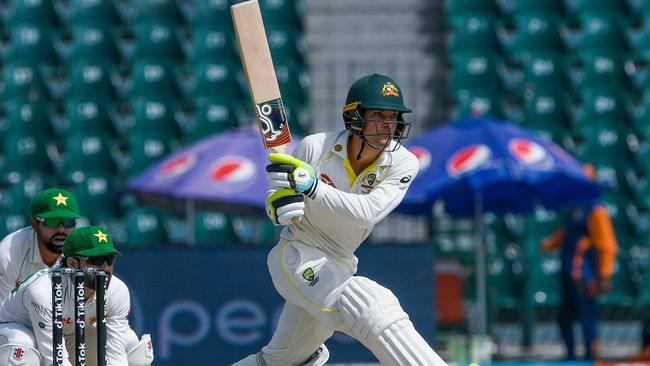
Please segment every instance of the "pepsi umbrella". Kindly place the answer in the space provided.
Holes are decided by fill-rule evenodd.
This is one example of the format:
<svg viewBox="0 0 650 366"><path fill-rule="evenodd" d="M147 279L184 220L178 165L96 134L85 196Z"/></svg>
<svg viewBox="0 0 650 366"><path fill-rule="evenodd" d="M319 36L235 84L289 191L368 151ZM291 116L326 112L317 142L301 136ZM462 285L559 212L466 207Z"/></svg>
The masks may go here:
<svg viewBox="0 0 650 366"><path fill-rule="evenodd" d="M139 200L185 213L190 203L192 209L212 209L226 212L263 214L266 193L269 188L265 170L268 160L259 132L256 127L252 128L246 127L222 133L209 137L170 154L128 182L125 189L135 194ZM295 145L288 146L289 153Z"/></svg>
<svg viewBox="0 0 650 366"><path fill-rule="evenodd" d="M483 235L483 212L491 212L496 214L511 213L531 213L536 203L550 209L559 209L571 204L597 198L600 194L600 188L583 174L581 165L555 144L545 140L535 133L504 121L488 118L469 117L434 129L416 138L409 145L409 149L420 159L420 171L397 210L405 214L430 216L435 201L444 200L446 212L455 217L475 217L476 263L476 281L479 315L479 334L486 334L485 257L482 241Z"/></svg>

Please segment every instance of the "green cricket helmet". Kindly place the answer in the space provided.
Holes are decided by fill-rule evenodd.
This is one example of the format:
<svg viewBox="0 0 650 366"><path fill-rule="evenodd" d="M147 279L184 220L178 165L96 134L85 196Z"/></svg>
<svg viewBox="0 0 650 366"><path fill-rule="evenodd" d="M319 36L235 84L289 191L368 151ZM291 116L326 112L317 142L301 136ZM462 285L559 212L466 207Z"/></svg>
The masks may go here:
<svg viewBox="0 0 650 366"><path fill-rule="evenodd" d="M403 118L403 113L410 113L411 109L407 108L404 103L401 89L396 82L389 77L378 74L371 74L363 77L359 79L350 87L343 110L343 117L346 129L358 136L368 143L362 130L366 122L363 117L364 111L369 109L386 110L393 110L398 112L398 126L392 139L398 142L392 150L393 151L399 148L401 140L406 138L410 129L410 123L405 122Z"/></svg>

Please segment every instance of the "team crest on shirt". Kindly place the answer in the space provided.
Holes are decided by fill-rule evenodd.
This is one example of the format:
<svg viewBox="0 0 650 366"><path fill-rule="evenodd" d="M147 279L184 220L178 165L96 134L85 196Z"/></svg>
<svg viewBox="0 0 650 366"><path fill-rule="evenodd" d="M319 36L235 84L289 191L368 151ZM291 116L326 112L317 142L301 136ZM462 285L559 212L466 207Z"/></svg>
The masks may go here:
<svg viewBox="0 0 650 366"><path fill-rule="evenodd" d="M22 360L25 355L25 349L22 347L18 346L13 348L12 357L14 361L18 361Z"/></svg>
<svg viewBox="0 0 650 366"><path fill-rule="evenodd" d="M309 282L309 286L311 287L315 285L319 280L319 277L315 275L314 271L310 266L309 268L308 268L302 273L302 277Z"/></svg>
<svg viewBox="0 0 650 366"><path fill-rule="evenodd" d="M374 187L377 182L377 175L374 173L369 173L364 176L360 177L359 181L360 183L361 193L364 194L368 194Z"/></svg>

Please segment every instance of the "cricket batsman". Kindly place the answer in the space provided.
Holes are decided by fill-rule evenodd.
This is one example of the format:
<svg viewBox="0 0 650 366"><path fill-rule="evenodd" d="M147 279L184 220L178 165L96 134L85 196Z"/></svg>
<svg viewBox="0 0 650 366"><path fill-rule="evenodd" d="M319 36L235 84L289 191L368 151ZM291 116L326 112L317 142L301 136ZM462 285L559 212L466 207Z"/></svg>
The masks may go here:
<svg viewBox="0 0 650 366"><path fill-rule="evenodd" d="M75 229L69 234L63 247L61 262L55 266L74 268L87 268L92 266L107 272L106 311L107 332L106 341L106 366L149 366L153 360L153 350L150 338L147 334L133 345L128 344L134 334L128 323L128 315L130 308L130 297L128 287L113 274L115 260L122 254L114 248L110 235L102 228L94 226L88 226ZM52 268L45 268L35 273L20 283L0 305L0 365L19 366L53 366ZM70 366L75 353L74 328L75 287L72 276L64 275L62 283L63 299L63 310L64 366ZM94 275L87 274L85 279L86 365L95 366L97 345L96 306L94 292Z"/></svg>
<svg viewBox="0 0 650 366"><path fill-rule="evenodd" d="M323 343L337 330L355 338L371 351L383 366L419 366L446 365L416 330L393 293L370 279L355 275L358 261L354 253L371 232L375 224L385 217L399 204L418 171L417 157L401 147L401 140L407 137L411 125L404 121L403 115L412 111L404 105L402 91L394 80L386 76L375 74L358 79L350 88L343 111L345 130L310 135L303 139L292 155L270 154L267 170L271 186L267 199L267 213L276 225L285 225L279 242L268 255L268 266L275 288L286 301L275 332L270 342L259 352L237 362L233 366L320 366L326 363L330 354ZM298 223L291 222L293 217L302 217Z"/></svg>

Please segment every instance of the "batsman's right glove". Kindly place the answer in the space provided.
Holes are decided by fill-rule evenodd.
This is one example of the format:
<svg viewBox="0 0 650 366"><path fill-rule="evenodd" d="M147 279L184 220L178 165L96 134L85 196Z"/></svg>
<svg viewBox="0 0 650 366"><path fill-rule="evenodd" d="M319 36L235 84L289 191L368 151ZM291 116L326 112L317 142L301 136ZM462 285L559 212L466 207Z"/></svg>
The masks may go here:
<svg viewBox="0 0 650 366"><path fill-rule="evenodd" d="M266 170L272 189L291 188L298 192L304 193L308 197L314 199L318 185L318 181L315 170L311 165L292 156L284 154L270 153L269 158L271 164L267 165Z"/></svg>
<svg viewBox="0 0 650 366"><path fill-rule="evenodd" d="M294 217L300 217L304 216L304 209L305 207L303 195L290 188L286 188L275 191L274 189L268 192L266 203L267 214L271 219L275 225L286 225L290 223Z"/></svg>

